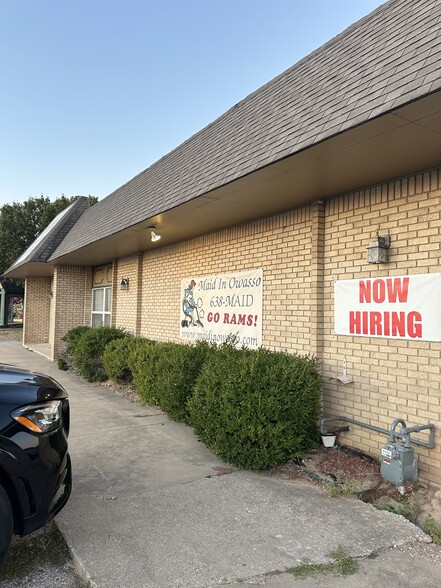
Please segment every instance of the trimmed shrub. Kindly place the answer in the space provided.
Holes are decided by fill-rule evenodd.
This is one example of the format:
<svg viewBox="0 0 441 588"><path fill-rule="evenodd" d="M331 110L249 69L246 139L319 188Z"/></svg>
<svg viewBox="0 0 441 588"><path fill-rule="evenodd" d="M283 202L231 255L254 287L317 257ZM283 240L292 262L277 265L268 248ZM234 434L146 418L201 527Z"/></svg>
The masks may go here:
<svg viewBox="0 0 441 588"><path fill-rule="evenodd" d="M129 359L130 355L142 339L137 337L127 336L125 338L112 340L106 347L103 356L103 363L104 369L108 377L113 381L120 384L126 384L132 382L133 376L129 364Z"/></svg>
<svg viewBox="0 0 441 588"><path fill-rule="evenodd" d="M255 469L264 469L275 466L318 445L318 436L316 422L319 417L321 377L318 372L317 361L313 358L271 352L267 350L236 349L226 344L209 356L196 383L193 395L189 401L190 422L201 440L221 458L242 468Z"/></svg>
<svg viewBox="0 0 441 588"><path fill-rule="evenodd" d="M174 420L189 423L189 414L187 403L193 392L195 383L207 358L213 347L205 342L198 342L194 345L189 345L173 343L158 344L156 349L157 353L156 374L156 395L161 408Z"/></svg>
<svg viewBox="0 0 441 588"><path fill-rule="evenodd" d="M82 333L79 338L72 353L75 370L88 381L103 381L107 379L107 375L103 365L103 356L106 346L112 341L116 339L122 339L128 336L121 328L102 326L97 328L91 328Z"/></svg>
<svg viewBox="0 0 441 588"><path fill-rule="evenodd" d="M69 364L67 359L65 353L61 353L58 358L57 361L57 365L58 369L64 371L68 371L69 367Z"/></svg>
<svg viewBox="0 0 441 588"><path fill-rule="evenodd" d="M59 370L60 369L66 370L73 367L73 355L76 347L82 335L93 328L89 326L80 325L68 331L62 338L62 339L66 344L65 348L61 355L62 361L58 363Z"/></svg>
<svg viewBox="0 0 441 588"><path fill-rule="evenodd" d="M137 343L133 345L128 357L128 363L136 390L143 402L147 404L157 404L158 402L156 391L157 369L157 355L156 348L158 345L154 341L147 339L137 339Z"/></svg>

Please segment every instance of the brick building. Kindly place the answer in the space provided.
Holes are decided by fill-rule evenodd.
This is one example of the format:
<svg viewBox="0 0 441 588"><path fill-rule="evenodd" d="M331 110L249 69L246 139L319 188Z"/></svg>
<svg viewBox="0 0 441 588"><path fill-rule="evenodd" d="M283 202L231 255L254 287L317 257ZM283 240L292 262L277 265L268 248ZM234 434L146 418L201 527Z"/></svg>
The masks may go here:
<svg viewBox="0 0 441 588"><path fill-rule="evenodd" d="M24 345L44 345L53 360L62 349L61 335L78 324L114 324L138 335L161 340L182 341L191 330L207 338L239 329L245 339L254 327L252 342L272 349L317 355L324 369L323 411L326 416L342 415L386 430L397 416L411 425L433 423L438 431L441 425L441 327L439 299L441 215L441 7L439 0L390 0L225 113L224 115L90 209L84 197L65 210L5 275L26 278ZM441 443L433 449L417 447L420 477L441 485ZM386 436L355 425L340 440L376 455ZM247 313L247 298L236 297L235 287L250 283L249 272L261 272L253 279L260 302ZM205 303L203 321L185 313L184 291ZM387 259L380 263L369 263L368 248L379 232ZM209 291L215 283L232 285L223 297ZM405 306L408 292L413 305L414 288L423 306ZM219 312L226 303L237 306L234 312ZM349 315L349 325L341 325L336 315ZM162 239L151 241L151 227Z"/></svg>

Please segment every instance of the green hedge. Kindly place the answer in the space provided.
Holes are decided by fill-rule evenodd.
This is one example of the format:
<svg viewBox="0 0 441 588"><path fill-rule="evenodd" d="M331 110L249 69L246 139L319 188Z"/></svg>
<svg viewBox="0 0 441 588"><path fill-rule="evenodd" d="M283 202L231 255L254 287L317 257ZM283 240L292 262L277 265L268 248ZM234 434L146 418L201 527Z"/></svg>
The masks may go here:
<svg viewBox="0 0 441 588"><path fill-rule="evenodd" d="M210 354L196 383L193 395L189 401L190 421L200 439L221 458L240 467L251 469L265 469L279 464L317 445L318 435L316 424L320 411L320 394L321 380L315 359L262 350L237 350L228 345L220 348L217 353Z"/></svg>
<svg viewBox="0 0 441 588"><path fill-rule="evenodd" d="M103 363L103 356L106 346L113 340L127 337L124 330L114 327L101 326L103 327L91 328L83 332L79 337L72 354L74 367L76 371L88 381L103 381L107 379L107 375Z"/></svg>
<svg viewBox="0 0 441 588"><path fill-rule="evenodd" d="M147 339L141 339L139 343L132 348L128 360L129 368L132 374L134 384L137 392L144 403L153 405L158 404L158 400L156 390L157 370L156 370L158 354L156 349L157 345L154 341Z"/></svg>
<svg viewBox="0 0 441 588"><path fill-rule="evenodd" d="M58 365L59 369L66 370L72 368L74 363L73 355L77 345L81 337L85 332L90 331L93 327L80 325L68 331L62 338L62 339L66 344L65 348L58 359Z"/></svg>
<svg viewBox="0 0 441 588"><path fill-rule="evenodd" d="M320 396L321 380L316 359L265 350L236 349L232 343L218 347L204 342L188 345L173 343L156 343L152 340L128 336L121 329L106 327L94 328L77 326L64 337L76 371L90 381L104 380L108 377L118 383L133 382L142 401L148 404L159 404L172 419L190 424L203 442L221 458L240 467L251 469L264 469L275 466L316 446L318 442L318 432L316 424L320 414Z"/></svg>
<svg viewBox="0 0 441 588"><path fill-rule="evenodd" d="M123 338L112 340L106 347L103 356L103 366L108 378L117 383L122 384L126 384L133 381L133 375L129 363L130 356L138 345L142 345L143 338L128 336Z"/></svg>
<svg viewBox="0 0 441 588"><path fill-rule="evenodd" d="M142 340L142 343L133 348L129 356L128 363L133 376L133 382L138 393L143 401L148 404L157 404L174 420L188 423L189 417L187 403L193 391L196 380L207 357L213 347L209 343L199 342L194 346L178 344L173 342L161 343L155 343L149 340Z"/></svg>
<svg viewBox="0 0 441 588"><path fill-rule="evenodd" d="M158 344L155 349L156 355L155 375L156 379L155 388L155 396L162 409L174 420L189 423L188 401L193 392L194 386L208 355L214 348L206 342L198 342L194 346L169 343Z"/></svg>

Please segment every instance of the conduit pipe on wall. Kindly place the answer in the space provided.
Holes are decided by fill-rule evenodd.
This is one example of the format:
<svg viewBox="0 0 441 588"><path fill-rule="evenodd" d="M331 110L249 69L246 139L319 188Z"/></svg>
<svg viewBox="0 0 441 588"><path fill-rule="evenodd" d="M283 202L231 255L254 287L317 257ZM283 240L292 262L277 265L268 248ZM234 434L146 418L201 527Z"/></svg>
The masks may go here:
<svg viewBox="0 0 441 588"><path fill-rule="evenodd" d="M383 434L390 436L392 431L395 436L405 439L411 433L416 433L428 429L429 431L429 441L427 442L416 439L411 439L411 442L416 445L431 449L435 447L434 437L435 433L435 426L431 423L424 425L415 425L412 427L402 427L398 433L394 431L397 421L405 424L402 419L395 419L390 430L383 429L345 416L337 416L335 417L322 418L320 422L320 432L322 435L327 433L326 423L338 421L349 423Z"/></svg>

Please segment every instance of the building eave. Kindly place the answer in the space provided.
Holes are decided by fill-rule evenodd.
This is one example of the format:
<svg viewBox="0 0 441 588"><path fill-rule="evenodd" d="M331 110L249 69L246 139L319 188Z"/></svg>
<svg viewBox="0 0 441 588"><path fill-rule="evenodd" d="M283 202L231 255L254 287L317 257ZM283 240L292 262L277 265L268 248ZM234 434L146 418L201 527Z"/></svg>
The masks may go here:
<svg viewBox="0 0 441 588"><path fill-rule="evenodd" d="M441 90L403 107L351 129L219 188L154 216L66 255L52 257L50 261L55 264L98 265L139 252L151 250L302 206L318 199L324 199L441 165ZM150 243L148 226L154 226L163 238L157 243Z"/></svg>

